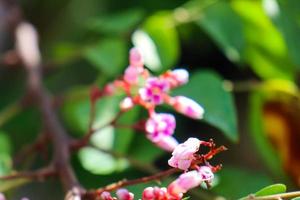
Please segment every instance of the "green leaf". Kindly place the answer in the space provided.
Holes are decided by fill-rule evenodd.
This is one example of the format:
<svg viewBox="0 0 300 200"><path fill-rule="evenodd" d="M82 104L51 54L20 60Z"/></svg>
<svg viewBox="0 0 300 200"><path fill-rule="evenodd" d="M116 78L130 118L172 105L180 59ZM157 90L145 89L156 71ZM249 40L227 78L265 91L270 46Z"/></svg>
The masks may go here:
<svg viewBox="0 0 300 200"><path fill-rule="evenodd" d="M11 150L12 152L11 142L9 138L5 132L1 131L0 132L0 175L3 175L8 173L12 169L12 165Z"/></svg>
<svg viewBox="0 0 300 200"><path fill-rule="evenodd" d="M233 8L240 16L243 21L244 25L244 31L247 45L242 58L243 61L250 65L250 66L260 77L265 79L278 78L287 79L289 80L294 79L294 75L295 67L289 57L288 53L288 49L282 36L265 13L262 6L261 1L245 0L243 1L235 0L230 2Z"/></svg>
<svg viewBox="0 0 300 200"><path fill-rule="evenodd" d="M236 142L238 140L237 123L236 112L232 94L224 89L222 79L216 74L210 71L199 71L194 73L190 80L188 84L182 87L175 90L174 93L176 95L183 95L191 98L197 102L204 107L205 112L204 116L204 120L210 124L218 128L231 140Z"/></svg>
<svg viewBox="0 0 300 200"><path fill-rule="evenodd" d="M286 192L286 186L283 184L274 184L263 188L255 193L255 196L262 196L271 195L275 194L282 193Z"/></svg>
<svg viewBox="0 0 300 200"><path fill-rule="evenodd" d="M136 134L133 140L129 153L132 157L138 160L146 163L150 163L154 161L160 156L164 153L164 151L154 145L151 141L146 138L144 134Z"/></svg>
<svg viewBox="0 0 300 200"><path fill-rule="evenodd" d="M145 65L152 70L156 72L161 72L166 70L173 66L177 62L179 54L179 40L172 16L172 13L168 12L159 12L152 16L147 19L141 28L133 33L132 38L134 45L140 49L144 57Z"/></svg>
<svg viewBox="0 0 300 200"><path fill-rule="evenodd" d="M213 192L214 192L225 197L229 199L238 199L243 196L246 196L254 191L256 191L266 185L272 184L272 180L265 174L257 171L253 171L248 169L241 168L234 166L230 166L226 165L223 169L218 172L217 175L218 182L216 186L212 188ZM242 179L242 184L241 182Z"/></svg>
<svg viewBox="0 0 300 200"><path fill-rule="evenodd" d="M110 174L116 171L117 170L124 169L128 165L126 161L122 159L117 159L115 158L111 155L107 153L103 152L100 151L95 148L91 147L84 147L84 148L80 150L78 155L81 163L84 168L90 172L94 174Z"/></svg>
<svg viewBox="0 0 300 200"><path fill-rule="evenodd" d="M245 47L245 41L243 29L243 24L241 18L234 11L228 2L224 1L220 1L204 9L203 12L197 23L199 25L208 33L217 44L224 52L227 57L231 60L236 62L240 60Z"/></svg>
<svg viewBox="0 0 300 200"><path fill-rule="evenodd" d="M110 39L106 39L102 40L98 43L88 48L84 51L83 55L95 68L109 76L113 77L121 73L122 70L126 64L127 56L128 55L126 42L120 39L112 38Z"/></svg>
<svg viewBox="0 0 300 200"><path fill-rule="evenodd" d="M112 14L108 16L102 16L98 18L94 19L93 19L87 23L88 28L91 30L102 33L110 33L108 34L117 33L122 33L127 32L131 30L140 22L144 15L144 14L143 10L139 10L135 9L136 10L127 10L123 12L119 13Z"/></svg>
<svg viewBox="0 0 300 200"><path fill-rule="evenodd" d="M88 88L81 88L77 87L68 93L66 98L73 99L65 103L63 107L62 112L64 118L68 126L76 133L80 135L86 133L88 126L90 115L90 104L89 97L87 92ZM93 127L97 128L102 126L110 122L116 115L119 110L119 104L121 97L119 96L108 96L104 97L97 101L96 106L96 115ZM86 95L83 98L82 95Z"/></svg>
<svg viewBox="0 0 300 200"><path fill-rule="evenodd" d="M270 17L276 26L281 32L288 48L288 52L296 65L297 63L298 69L300 65L300 59L299 55L300 49L300 42L298 38L300 34L300 27L298 23L297 25L297 19L290 10L291 6L299 7L300 6L300 2L299 1L287 0L281 3L277 3L277 1L275 0L265 0L263 1L264 5L264 8L269 17Z"/></svg>
<svg viewBox="0 0 300 200"><path fill-rule="evenodd" d="M126 153L129 149L130 148L135 131L134 130L129 128L125 128L121 129L122 128L116 128L115 131L116 133L114 143L114 150L121 153ZM123 114L121 118L118 120L118 124L131 125L132 125L138 121L138 116L140 112L140 108L138 107L136 107Z"/></svg>
<svg viewBox="0 0 300 200"><path fill-rule="evenodd" d="M297 198L290 199L293 200L300 200L300 197L295 197Z"/></svg>

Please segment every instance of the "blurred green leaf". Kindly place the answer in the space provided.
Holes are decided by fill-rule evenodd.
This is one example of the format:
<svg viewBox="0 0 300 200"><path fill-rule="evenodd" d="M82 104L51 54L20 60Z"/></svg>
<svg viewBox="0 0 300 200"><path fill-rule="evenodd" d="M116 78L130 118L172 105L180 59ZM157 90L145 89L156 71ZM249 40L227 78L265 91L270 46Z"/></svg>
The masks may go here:
<svg viewBox="0 0 300 200"><path fill-rule="evenodd" d="M137 160L147 163L150 163L154 161L160 156L164 153L164 151L157 147L151 142L146 138L144 134L136 134L132 142L131 147L129 153L129 155Z"/></svg>
<svg viewBox="0 0 300 200"><path fill-rule="evenodd" d="M224 89L222 79L216 74L210 71L199 71L193 74L188 84L182 87L175 90L174 93L176 95L183 95L192 98L204 107L205 112L204 116L204 120L210 124L218 128L231 140L236 142L238 139L237 125L236 116L236 112L232 94Z"/></svg>
<svg viewBox="0 0 300 200"><path fill-rule="evenodd" d="M110 174L116 171L117 170L123 169L127 166L127 162L125 160L121 159L117 159L108 153L102 152L92 147L84 147L84 148L80 150L78 155L82 165L85 169L94 174Z"/></svg>
<svg viewBox="0 0 300 200"><path fill-rule="evenodd" d="M0 132L0 175L2 175L6 174L11 171L12 165L11 152L12 154L12 148L10 139L5 132L1 131Z"/></svg>
<svg viewBox="0 0 300 200"><path fill-rule="evenodd" d="M75 57L79 55L81 48L82 47L80 47L74 43L68 42L62 42L55 44L51 53L52 53L52 58L53 62L59 63L63 63L74 60Z"/></svg>
<svg viewBox="0 0 300 200"><path fill-rule="evenodd" d="M243 24L241 19L239 15L237 15L228 2L224 1L218 1L218 2L205 8L201 14L197 22L212 38L220 47L224 52L227 57L231 60L236 62L240 61L241 55L243 53L245 46L245 41L243 29Z"/></svg>
<svg viewBox="0 0 300 200"><path fill-rule="evenodd" d="M125 67L127 58L127 45L125 41L120 39L114 38L109 38L111 39L106 39L102 40L98 43L86 49L85 50L83 54L86 59L95 67L100 71L107 75L108 76L112 77L116 76L121 73L122 69Z"/></svg>
<svg viewBox="0 0 300 200"><path fill-rule="evenodd" d="M275 24L281 32L285 40L290 55L293 60L298 68L300 67L300 59L299 55L300 49L300 41L298 38L300 34L300 27L298 23L297 25L297 19L292 14L290 11L290 7L292 3L292 5L298 7L300 6L300 2L298 1L287 0L281 3L278 3L277 0L264 0L263 2L265 11ZM299 5L294 5L297 4Z"/></svg>
<svg viewBox="0 0 300 200"><path fill-rule="evenodd" d="M290 199L293 200L300 200L300 197L295 197L297 198Z"/></svg>
<svg viewBox="0 0 300 200"><path fill-rule="evenodd" d="M177 62L179 54L179 40L175 25L172 16L172 12L159 12L154 15L149 17L145 22L140 29L134 32L132 36L132 40L135 46L139 48L144 56L145 64L147 67L156 72L161 72L166 70L173 66Z"/></svg>
<svg viewBox="0 0 300 200"><path fill-rule="evenodd" d="M258 190L265 185L268 185L272 183L272 180L265 174L258 172L231 166L225 166L221 171L217 173L219 181L219 184L212 188L213 191L230 199L238 199L243 196L246 196L254 191ZM242 179L242 184L241 182Z"/></svg>
<svg viewBox="0 0 300 200"><path fill-rule="evenodd" d="M126 153L129 149L131 145L132 140L134 137L135 130L128 128L116 128L115 131L114 150L121 153ZM132 125L138 121L138 117L140 112L140 108L138 107L136 107L123 114L119 120L118 119L118 124L127 125Z"/></svg>
<svg viewBox="0 0 300 200"><path fill-rule="evenodd" d="M69 98L72 99L64 104L62 111L63 116L68 126L74 131L80 135L84 134L87 130L90 116L90 104L89 97L87 92L88 88L82 88L76 87L78 88L73 88L73 90L68 93ZM110 122L116 115L119 110L119 102L121 98L120 96L106 96L97 101L96 106L96 115L95 120L93 126L94 128L98 128ZM82 97L82 94L86 94L86 96ZM82 98L76 97L77 95Z"/></svg>
<svg viewBox="0 0 300 200"><path fill-rule="evenodd" d="M242 59L249 64L252 69L261 77L265 79L275 78L292 79L294 78L295 67L292 63L288 55L287 47L283 38L279 31L274 26L271 21L265 13L263 9L261 1L245 0L232 0L231 4L234 10L239 14L242 19L244 23L246 43L246 47L245 52Z"/></svg>
<svg viewBox="0 0 300 200"><path fill-rule="evenodd" d="M110 33L108 34L115 33L122 33L127 32L131 30L140 22L144 15L144 14L143 10L140 10L137 9L133 10L127 10L123 12L119 13L111 14L108 16L103 16L90 20L87 25L89 29L95 31L103 33Z"/></svg>
<svg viewBox="0 0 300 200"><path fill-rule="evenodd" d="M271 195L275 194L282 193L286 192L286 186L283 184L272 184L274 185L270 185L261 189L255 193L255 196L262 196Z"/></svg>

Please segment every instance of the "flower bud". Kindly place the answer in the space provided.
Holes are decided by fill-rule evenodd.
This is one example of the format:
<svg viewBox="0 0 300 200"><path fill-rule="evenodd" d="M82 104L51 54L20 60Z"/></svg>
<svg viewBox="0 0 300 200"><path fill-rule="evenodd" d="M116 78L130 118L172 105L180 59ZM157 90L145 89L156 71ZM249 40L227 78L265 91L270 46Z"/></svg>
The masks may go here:
<svg viewBox="0 0 300 200"><path fill-rule="evenodd" d="M133 200L134 198L134 194L129 192L127 189L120 189L118 190L117 190L116 194L119 200Z"/></svg>
<svg viewBox="0 0 300 200"><path fill-rule="evenodd" d="M154 191L153 187L149 187L145 188L142 194L142 200L152 200L154 197L153 189Z"/></svg>
<svg viewBox="0 0 300 200"><path fill-rule="evenodd" d="M168 195L167 190L166 188L152 187L148 187L144 189L142 196L142 200L159 200L168 199Z"/></svg>
<svg viewBox="0 0 300 200"><path fill-rule="evenodd" d="M178 144L177 140L174 137L170 136L165 136L167 137L162 137L159 141L155 142L155 146L156 145L162 149L167 150L165 151L171 152L175 149Z"/></svg>
<svg viewBox="0 0 300 200"><path fill-rule="evenodd" d="M124 74L124 79L127 83L132 84L136 84L138 83L138 79L140 74L139 69L133 66L128 66L125 71Z"/></svg>
<svg viewBox="0 0 300 200"><path fill-rule="evenodd" d="M137 48L133 48L130 50L130 54L129 59L130 65L134 66L135 67L143 67L144 64L142 56L140 52Z"/></svg>
<svg viewBox="0 0 300 200"><path fill-rule="evenodd" d="M203 182L202 177L199 173L199 172L195 170L185 173L181 174L178 179L177 179L171 183L168 187L168 193L173 196L176 197L182 197L182 194L187 192L189 190L198 186Z"/></svg>
<svg viewBox="0 0 300 200"><path fill-rule="evenodd" d="M189 98L182 96L177 96L172 99L173 101L172 103L174 108L177 112L181 113L191 118L198 119L199 119L203 118L204 110L200 105L193 100Z"/></svg>
<svg viewBox="0 0 300 200"><path fill-rule="evenodd" d="M187 70L183 69L176 69L172 71L171 72L172 76L176 81L178 86L182 85L187 83L189 79L189 74Z"/></svg>
<svg viewBox="0 0 300 200"><path fill-rule="evenodd" d="M128 97L125 97L120 103L120 107L122 111L126 111L132 108L134 105L132 98Z"/></svg>
<svg viewBox="0 0 300 200"><path fill-rule="evenodd" d="M101 193L101 199L104 200L114 200L114 199L109 192L108 192L105 191Z"/></svg>

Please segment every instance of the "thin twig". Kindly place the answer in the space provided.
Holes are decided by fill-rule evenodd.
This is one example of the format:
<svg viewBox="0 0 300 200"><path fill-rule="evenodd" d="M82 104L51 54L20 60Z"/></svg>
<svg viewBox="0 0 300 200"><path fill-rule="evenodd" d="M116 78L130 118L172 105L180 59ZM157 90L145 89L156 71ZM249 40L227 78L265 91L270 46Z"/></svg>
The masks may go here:
<svg viewBox="0 0 300 200"><path fill-rule="evenodd" d="M38 180L43 180L48 177L56 174L55 169L51 166L34 171L20 172L19 172L12 174L4 176L0 176L0 180L7 180L23 178Z"/></svg>

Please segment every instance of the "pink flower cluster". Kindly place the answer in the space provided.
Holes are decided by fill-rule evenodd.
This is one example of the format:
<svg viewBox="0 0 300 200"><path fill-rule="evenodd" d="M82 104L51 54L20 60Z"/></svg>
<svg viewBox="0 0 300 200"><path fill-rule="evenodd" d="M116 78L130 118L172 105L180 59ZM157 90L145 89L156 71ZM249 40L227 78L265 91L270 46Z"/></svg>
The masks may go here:
<svg viewBox="0 0 300 200"><path fill-rule="evenodd" d="M204 182L207 184L211 183L214 177L213 173L217 168L209 165L207 161L204 163L203 159L197 155L201 144L207 146L212 147L213 142L207 142L201 141L196 138L190 138L183 143L176 146L168 163L172 167L184 170L184 173L180 175L177 179L172 182L165 188L153 187L149 187L145 188L142 194L142 200L181 200L184 194L190 190L199 186ZM111 200L115 199L124 200L133 200L134 197L133 194L124 189L122 189L117 191L118 198L114 198L107 192L103 192L101 196L103 200ZM206 164L206 165L199 166L197 163Z"/></svg>
<svg viewBox="0 0 300 200"><path fill-rule="evenodd" d="M173 115L164 113L156 113L155 110L156 106L165 103L173 107L176 111L194 119L202 119L205 110L196 102L184 96L179 96L171 97L169 93L171 89L175 88L187 83L189 78L188 72L184 69L177 69L168 71L159 76L152 76L148 70L144 66L142 55L136 48L130 50L129 61L129 65L125 71L122 79L114 82L114 87L116 88L121 87L126 93L127 97L122 100L120 106L123 111L127 111L136 105L140 105L147 109L149 114L149 118L146 122L145 126L145 130L147 134L147 138L159 147L171 152L179 144L173 136L176 125L176 121Z"/></svg>
<svg viewBox="0 0 300 200"><path fill-rule="evenodd" d="M167 188L151 187L144 189L142 196L142 200L180 200L183 198L183 194L187 192L189 190L193 188L197 187L204 181L209 180L203 178L202 171L206 171L209 167L202 166L198 171L194 170L183 174L179 176L179 178L172 182ZM213 177L212 171L211 173L212 177Z"/></svg>
<svg viewBox="0 0 300 200"><path fill-rule="evenodd" d="M171 195L180 197L189 190L198 186L204 181L209 183L213 180L214 176L212 171L212 167L208 166L198 166L196 162L200 157L196 154L199 150L201 144L207 145L207 143L199 140L196 138L190 138L183 143L178 145L174 150L171 157L168 162L170 166L186 171L177 179L169 185L168 190ZM192 168L194 169L191 171L187 171Z"/></svg>

